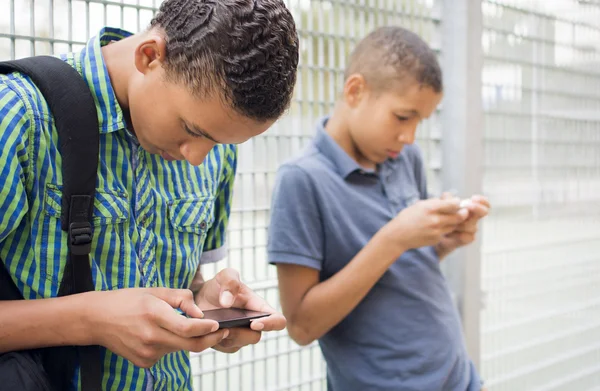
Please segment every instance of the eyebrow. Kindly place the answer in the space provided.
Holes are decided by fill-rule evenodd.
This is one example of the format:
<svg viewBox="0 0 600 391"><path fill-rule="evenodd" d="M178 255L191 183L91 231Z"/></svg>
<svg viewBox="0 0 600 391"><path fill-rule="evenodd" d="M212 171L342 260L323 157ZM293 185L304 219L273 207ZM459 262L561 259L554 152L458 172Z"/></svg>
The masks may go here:
<svg viewBox="0 0 600 391"><path fill-rule="evenodd" d="M194 124L188 124L186 121L182 120L182 123L192 132L207 138L208 139L214 142L214 143L221 144L221 143L200 127Z"/></svg>

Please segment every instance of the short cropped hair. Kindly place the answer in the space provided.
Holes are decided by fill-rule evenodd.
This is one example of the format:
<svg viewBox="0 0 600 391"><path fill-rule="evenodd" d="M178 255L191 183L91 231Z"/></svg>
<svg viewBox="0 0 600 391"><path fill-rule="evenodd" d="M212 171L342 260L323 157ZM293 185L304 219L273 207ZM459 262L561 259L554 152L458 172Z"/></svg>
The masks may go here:
<svg viewBox="0 0 600 391"><path fill-rule="evenodd" d="M289 106L295 85L298 60L298 38L294 20L282 0L165 0L150 24L150 29L157 28L164 32L166 43L166 53L164 64L167 79L187 86L194 95L201 98L217 92L227 105L244 116L260 121L278 119Z"/></svg>
<svg viewBox="0 0 600 391"><path fill-rule="evenodd" d="M378 90L383 90L389 87L393 81L404 81L411 78L422 86L427 86L439 93L443 90L442 72L435 53L424 40L414 33L401 27L387 26L376 29L359 42L350 57L349 65L346 70L344 77L348 78L351 74L361 74L369 86Z"/></svg>

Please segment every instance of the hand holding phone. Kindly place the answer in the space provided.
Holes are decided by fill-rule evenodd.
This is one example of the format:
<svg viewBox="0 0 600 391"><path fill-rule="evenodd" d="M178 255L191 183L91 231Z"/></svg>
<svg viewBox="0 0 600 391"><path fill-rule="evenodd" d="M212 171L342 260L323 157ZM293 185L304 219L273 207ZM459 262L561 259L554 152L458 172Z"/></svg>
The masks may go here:
<svg viewBox="0 0 600 391"><path fill-rule="evenodd" d="M472 200L469 198L470 199L465 199L461 200L459 206L461 209L466 208L470 205L472 204Z"/></svg>
<svg viewBox="0 0 600 391"><path fill-rule="evenodd" d="M219 324L219 329L238 327L250 327L251 322L253 319L257 319L269 316L269 313L235 308L220 308L222 309L207 310L203 311L204 315L204 319L216 320Z"/></svg>

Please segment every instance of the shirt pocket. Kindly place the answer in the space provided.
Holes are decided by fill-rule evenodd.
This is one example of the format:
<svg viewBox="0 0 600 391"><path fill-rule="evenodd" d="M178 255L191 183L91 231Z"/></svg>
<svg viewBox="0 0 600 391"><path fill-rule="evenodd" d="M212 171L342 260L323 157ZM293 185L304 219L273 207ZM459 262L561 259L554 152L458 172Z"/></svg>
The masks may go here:
<svg viewBox="0 0 600 391"><path fill-rule="evenodd" d="M181 199L172 201L169 205L168 209L169 219L174 229L180 233L189 234L193 234L205 237L209 228L211 228L214 221L214 196L191 199Z"/></svg>
<svg viewBox="0 0 600 391"><path fill-rule="evenodd" d="M402 194L402 204L404 208L412 206L414 204L420 200L420 194L417 189L412 188Z"/></svg>
<svg viewBox="0 0 600 391"><path fill-rule="evenodd" d="M126 245L131 245L127 235L126 224L129 219L129 204L127 194L119 190L96 189L92 219L93 235L91 258L92 273L97 289L104 289L122 285L124 274L122 263L127 257ZM40 267L46 278L56 287L61 280L68 252L67 241L67 233L62 231L60 224L61 214L62 187L54 184L48 184L45 191L44 206L45 217L42 235L42 246L36 246L39 250Z"/></svg>
<svg viewBox="0 0 600 391"><path fill-rule="evenodd" d="M167 284L175 284L179 281L190 283L199 265L206 238L215 220L214 211L214 196L208 196L199 198L190 198L173 200L168 205L168 217L171 227L171 240L159 244L159 251L169 254L169 258L171 281L166 281Z"/></svg>
<svg viewBox="0 0 600 391"><path fill-rule="evenodd" d="M390 196L390 200L393 208L393 213L398 213L404 209L411 206L420 200L420 194L417 188L409 184L397 188Z"/></svg>

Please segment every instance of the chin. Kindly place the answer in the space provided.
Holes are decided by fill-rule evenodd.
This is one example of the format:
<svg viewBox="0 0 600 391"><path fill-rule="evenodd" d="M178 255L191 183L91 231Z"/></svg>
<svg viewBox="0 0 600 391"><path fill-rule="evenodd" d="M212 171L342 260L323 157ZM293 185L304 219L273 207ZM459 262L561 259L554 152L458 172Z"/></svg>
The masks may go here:
<svg viewBox="0 0 600 391"><path fill-rule="evenodd" d="M390 158L387 156L377 156L377 157L370 159L373 163L378 164L382 164Z"/></svg>
<svg viewBox="0 0 600 391"><path fill-rule="evenodd" d="M138 141L141 147L146 151L151 154L158 154L159 152L158 148L149 143L144 139L142 138L138 138Z"/></svg>

